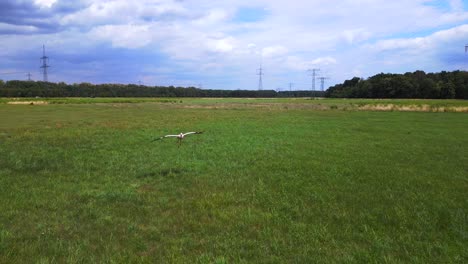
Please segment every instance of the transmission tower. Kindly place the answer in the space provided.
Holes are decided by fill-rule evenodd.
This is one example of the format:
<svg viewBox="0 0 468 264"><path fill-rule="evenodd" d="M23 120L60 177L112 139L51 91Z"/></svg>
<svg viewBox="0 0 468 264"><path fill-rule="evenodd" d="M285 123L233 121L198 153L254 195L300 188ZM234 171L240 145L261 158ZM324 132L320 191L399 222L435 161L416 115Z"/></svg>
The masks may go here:
<svg viewBox="0 0 468 264"><path fill-rule="evenodd" d="M308 72L311 72L312 80L312 91L315 91L315 84L316 72L320 71L320 69L316 68L318 69L309 69Z"/></svg>
<svg viewBox="0 0 468 264"><path fill-rule="evenodd" d="M259 75L258 91L259 90L263 90L262 76L264 75L262 66L258 69L257 70L257 75Z"/></svg>
<svg viewBox="0 0 468 264"><path fill-rule="evenodd" d="M27 75L28 77L28 81L31 81L31 74L29 71Z"/></svg>
<svg viewBox="0 0 468 264"><path fill-rule="evenodd" d="M465 47L465 55L468 51L468 44L466 44Z"/></svg>
<svg viewBox="0 0 468 264"><path fill-rule="evenodd" d="M44 82L48 82L48 78L47 69L48 67L49 69L50 65L48 65L49 59L50 58L45 55L45 45L43 45L43 55L40 59L42 63L42 66L39 68L43 69L43 80Z"/></svg>
<svg viewBox="0 0 468 264"><path fill-rule="evenodd" d="M292 83L289 83L289 97L292 97L292 88L294 84L295 83L290 82Z"/></svg>
<svg viewBox="0 0 468 264"><path fill-rule="evenodd" d="M321 91L324 91L324 84L326 79L330 79L327 77L319 77L321 84Z"/></svg>

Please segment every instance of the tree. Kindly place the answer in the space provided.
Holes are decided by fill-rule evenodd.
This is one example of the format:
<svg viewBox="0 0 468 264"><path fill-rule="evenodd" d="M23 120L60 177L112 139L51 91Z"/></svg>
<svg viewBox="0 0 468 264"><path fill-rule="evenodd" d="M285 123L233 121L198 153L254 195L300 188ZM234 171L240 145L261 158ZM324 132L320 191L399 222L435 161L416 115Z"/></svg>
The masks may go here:
<svg viewBox="0 0 468 264"><path fill-rule="evenodd" d="M421 98L438 98L438 96L440 91L441 90L437 89L437 85L435 81L429 78L426 78L420 81L419 88L418 97Z"/></svg>
<svg viewBox="0 0 468 264"><path fill-rule="evenodd" d="M461 71L433 73L426 74L424 71L416 71L412 73L410 72L403 74L391 74L381 73L373 76L365 80L360 79L356 77L350 80L346 80L341 84L337 84L329 88L325 94L328 97L342 97L379 98L449 98L468 99L468 72Z"/></svg>
<svg viewBox="0 0 468 264"><path fill-rule="evenodd" d="M455 98L455 86L452 82L448 82L443 85L440 90L440 98L445 99L451 99Z"/></svg>

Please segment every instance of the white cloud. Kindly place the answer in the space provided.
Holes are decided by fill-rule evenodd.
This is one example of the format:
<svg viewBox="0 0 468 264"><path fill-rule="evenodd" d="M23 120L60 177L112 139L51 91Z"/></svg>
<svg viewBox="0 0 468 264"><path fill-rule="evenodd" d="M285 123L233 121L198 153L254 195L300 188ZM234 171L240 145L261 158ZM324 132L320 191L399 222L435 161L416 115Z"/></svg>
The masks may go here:
<svg viewBox="0 0 468 264"><path fill-rule="evenodd" d="M374 48L376 52L382 51L397 50L419 50L418 52L422 49L426 49L430 47L430 42L428 38L427 38L419 37L421 38L401 39L395 39L383 40L378 42L374 45L370 46Z"/></svg>
<svg viewBox="0 0 468 264"><path fill-rule="evenodd" d="M332 65L337 63L337 61L335 58L327 56L328 57L323 57L315 58L311 60L305 60L299 57L295 56L288 56L286 60L286 66L291 69L299 71L306 71L307 69L320 67L321 66L325 66Z"/></svg>
<svg viewBox="0 0 468 264"><path fill-rule="evenodd" d="M92 38L98 40L110 41L114 47L119 47L133 49L140 48L145 46L151 43L151 37L148 25L106 25L104 26L100 26L92 29L89 35Z"/></svg>
<svg viewBox="0 0 468 264"><path fill-rule="evenodd" d="M92 27L96 25L111 24L142 23L146 21L152 21L161 19L165 16L171 15L183 17L188 16L190 12L177 1L167 0L163 0L149 1L151 0L135 1L119 0L109 1L102 0L98 1L91 1L87 7L75 13L69 14L61 18L61 25L79 25Z"/></svg>
<svg viewBox="0 0 468 264"><path fill-rule="evenodd" d="M85 9L78 12L67 15L61 19L61 24L66 25L82 25L91 26L103 24L114 24L118 22L123 23L131 22L132 18L135 14L137 9L134 2L117 1L113 1L105 2L96 1L90 5Z"/></svg>
<svg viewBox="0 0 468 264"><path fill-rule="evenodd" d="M207 14L195 20L194 20L193 24L197 25L198 26L210 26L215 25L224 21L231 15L225 10L221 9L217 8L219 9L213 9L209 10Z"/></svg>
<svg viewBox="0 0 468 264"><path fill-rule="evenodd" d="M217 40L215 40L211 43L215 45L211 46L214 51L223 52L229 52L233 50L234 48L234 40L232 37L228 37L226 38L221 39Z"/></svg>
<svg viewBox="0 0 468 264"><path fill-rule="evenodd" d="M321 57L316 59L312 61L311 60L311 65L327 65L336 64L337 62L338 61L334 58L329 56L325 57Z"/></svg>
<svg viewBox="0 0 468 264"><path fill-rule="evenodd" d="M49 8L55 3L56 3L57 0L34 0L34 3L40 7L43 8Z"/></svg>
<svg viewBox="0 0 468 264"><path fill-rule="evenodd" d="M276 46L271 46L263 48L262 51L262 56L266 58L280 57L285 55L288 53L288 49L283 46L279 45L274 45Z"/></svg>
<svg viewBox="0 0 468 264"><path fill-rule="evenodd" d="M357 28L359 29L354 29L344 30L342 34L345 41L349 44L353 44L357 43L362 42L369 39L370 38L372 34L370 32L363 28Z"/></svg>
<svg viewBox="0 0 468 264"><path fill-rule="evenodd" d="M376 44L369 46L377 52L383 51L398 50L402 50L406 52L419 53L424 52L430 50L434 50L440 45L456 41L465 40L468 36L468 24L459 26L449 29L436 32L430 35L425 37L409 38L404 38L385 40L378 41Z"/></svg>

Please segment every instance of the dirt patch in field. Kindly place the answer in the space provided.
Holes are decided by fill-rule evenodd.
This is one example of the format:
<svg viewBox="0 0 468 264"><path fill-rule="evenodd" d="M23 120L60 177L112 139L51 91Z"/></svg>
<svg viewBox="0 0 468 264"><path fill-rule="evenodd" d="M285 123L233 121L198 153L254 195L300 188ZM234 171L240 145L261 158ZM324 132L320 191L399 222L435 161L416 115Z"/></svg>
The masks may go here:
<svg viewBox="0 0 468 264"><path fill-rule="evenodd" d="M7 102L7 104L18 105L46 105L49 103L45 101L9 101L11 102Z"/></svg>

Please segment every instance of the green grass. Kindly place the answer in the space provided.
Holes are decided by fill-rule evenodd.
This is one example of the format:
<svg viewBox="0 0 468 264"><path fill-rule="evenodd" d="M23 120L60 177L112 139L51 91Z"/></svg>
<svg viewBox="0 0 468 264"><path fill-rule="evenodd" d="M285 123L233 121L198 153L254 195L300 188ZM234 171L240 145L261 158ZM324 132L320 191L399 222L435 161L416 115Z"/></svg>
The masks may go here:
<svg viewBox="0 0 468 264"><path fill-rule="evenodd" d="M182 103L149 102L92 104L0 105L0 263L136 263L402 263L466 263L468 242L468 124L467 113L382 112L333 110L321 111L305 108L291 108L297 101L255 101L267 105L259 108L249 100L182 99ZM188 137L179 149L173 139L154 142L149 140L163 134L202 129L205 134Z"/></svg>

